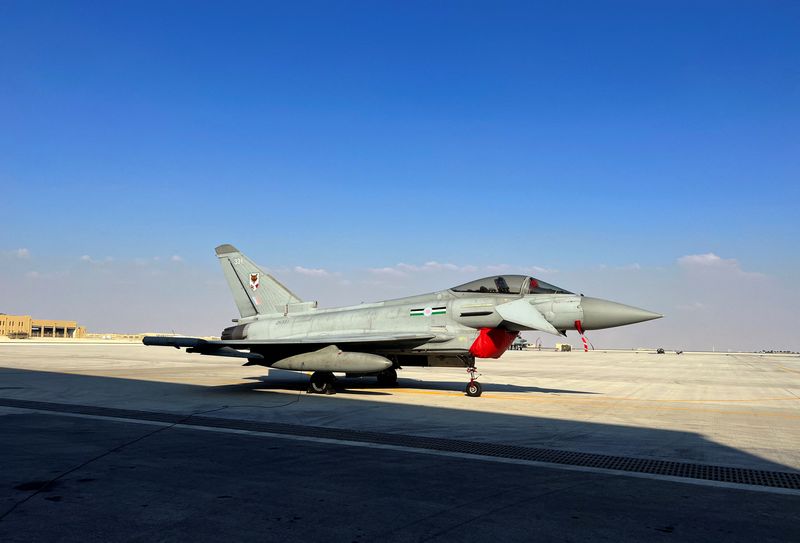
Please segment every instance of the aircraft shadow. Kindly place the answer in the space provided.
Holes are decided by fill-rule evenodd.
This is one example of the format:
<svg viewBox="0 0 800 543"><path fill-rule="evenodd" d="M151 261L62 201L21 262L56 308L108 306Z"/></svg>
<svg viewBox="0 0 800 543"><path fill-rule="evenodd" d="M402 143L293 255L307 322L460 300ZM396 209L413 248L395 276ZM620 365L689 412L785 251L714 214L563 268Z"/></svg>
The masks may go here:
<svg viewBox="0 0 800 543"><path fill-rule="evenodd" d="M209 387L210 392L230 393L241 392L245 393L255 391L287 391L306 392L308 388L308 378L302 381L279 379L271 379L266 376L247 377L252 382L230 385L221 385ZM382 395L387 396L392 394L384 389L371 390L367 387L354 387L350 386L350 380L336 380L335 389L337 394L373 395L378 396Z"/></svg>
<svg viewBox="0 0 800 543"><path fill-rule="evenodd" d="M596 410L589 403L585 410L561 419L537 414L538 402L515 403L511 412L483 411L480 398L470 398L467 409L461 397L436 398L437 405L413 404L414 396L403 396L404 402L389 402L377 399L392 394L391 389L370 390L375 384L365 382L359 389L357 380L349 380L343 393L330 396L305 393L307 377L299 374L293 379L279 378L273 383L261 376L250 377L251 382L220 386L210 386L116 377L94 376L0 367L0 381L5 385L1 397L49 402L186 414L216 411L210 416L242 420L251 420L452 438L605 454L733 466L779 471L795 471L799 469L709 439L695 431L636 426L629 421L624 423L598 422ZM519 391L548 394L587 394L580 391L497 385L489 385L487 391ZM411 379L401 379L400 386L407 388L462 391L462 383L424 383ZM742 430L732 420L729 435L734 436ZM694 424L689 417L685 426ZM790 453L782 451L772 457Z"/></svg>
<svg viewBox="0 0 800 543"><path fill-rule="evenodd" d="M407 378L399 378L396 387L379 385L374 377L363 377L361 378L337 378L335 388L337 393L352 394L362 394L391 395L393 389L398 388L435 391L463 392L467 381L431 381ZM245 379L259 382L237 385L224 385L217 387L226 390L234 390L228 387L239 387L252 390L306 390L308 386L308 378L302 375L284 376L284 372L280 372L281 376L267 375L249 377ZM484 392L540 393L545 394L597 394L596 392L506 384L481 382Z"/></svg>

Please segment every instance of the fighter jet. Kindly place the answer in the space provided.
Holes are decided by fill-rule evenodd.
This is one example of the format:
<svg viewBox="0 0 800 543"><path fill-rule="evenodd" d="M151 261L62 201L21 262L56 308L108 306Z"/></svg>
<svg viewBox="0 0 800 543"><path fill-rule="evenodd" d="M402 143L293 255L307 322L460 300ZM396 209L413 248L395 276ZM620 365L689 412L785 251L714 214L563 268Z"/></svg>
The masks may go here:
<svg viewBox="0 0 800 543"><path fill-rule="evenodd" d="M247 359L246 365L259 365L278 369L312 373L308 391L312 393L334 393L335 372L349 376L375 376L380 385L393 386L397 380L397 370L408 366L465 367L470 377L464 392L469 396L481 396L482 388L476 377L476 358L499 358L509 347L521 331L536 330L564 336L567 330L586 331L626 325L661 318L660 314L606 300L576 294L527 275L495 275L436 292L392 300L328 309L317 308L317 303L302 300L231 245L225 244L215 249L240 315L233 326L223 329L220 341L188 337L144 337L144 345L186 348L187 352Z"/></svg>

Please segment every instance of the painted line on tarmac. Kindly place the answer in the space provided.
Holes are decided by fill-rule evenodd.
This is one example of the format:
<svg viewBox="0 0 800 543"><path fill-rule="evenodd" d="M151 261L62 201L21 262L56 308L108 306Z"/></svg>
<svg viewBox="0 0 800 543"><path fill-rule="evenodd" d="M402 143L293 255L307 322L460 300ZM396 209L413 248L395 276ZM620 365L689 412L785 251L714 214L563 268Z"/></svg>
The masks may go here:
<svg viewBox="0 0 800 543"><path fill-rule="evenodd" d="M182 429L261 437L266 437L296 441L384 450L478 461L525 466L566 471L572 471L602 475L632 477L657 481L681 483L709 487L760 492L774 494L800 496L800 490L760 486L690 478L590 467L508 458L394 445L338 439L290 435L272 432L169 423L136 419L72 413L24 408L5 407L10 410L54 416L62 416L106 421L161 426L169 426Z"/></svg>

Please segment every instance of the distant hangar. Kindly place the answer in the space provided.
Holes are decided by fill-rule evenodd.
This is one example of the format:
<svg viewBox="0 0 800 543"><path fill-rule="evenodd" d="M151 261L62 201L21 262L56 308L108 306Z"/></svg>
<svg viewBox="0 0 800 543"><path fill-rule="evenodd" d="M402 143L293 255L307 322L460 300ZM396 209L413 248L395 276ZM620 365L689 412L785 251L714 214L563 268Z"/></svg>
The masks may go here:
<svg viewBox="0 0 800 543"><path fill-rule="evenodd" d="M28 315L11 315L0 313L0 335L18 339L31 338L80 338L86 335L85 327L78 326L77 321L38 319L34 319Z"/></svg>

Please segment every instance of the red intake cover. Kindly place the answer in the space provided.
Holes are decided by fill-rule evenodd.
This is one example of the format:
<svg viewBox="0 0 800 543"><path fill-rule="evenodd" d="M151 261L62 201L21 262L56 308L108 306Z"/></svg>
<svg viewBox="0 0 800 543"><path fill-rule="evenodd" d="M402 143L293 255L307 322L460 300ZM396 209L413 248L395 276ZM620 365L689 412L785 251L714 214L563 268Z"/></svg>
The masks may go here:
<svg viewBox="0 0 800 543"><path fill-rule="evenodd" d="M482 328L478 336L470 348L470 353L476 357L483 358L499 358L508 348L517 336L519 332L512 332L498 328Z"/></svg>

